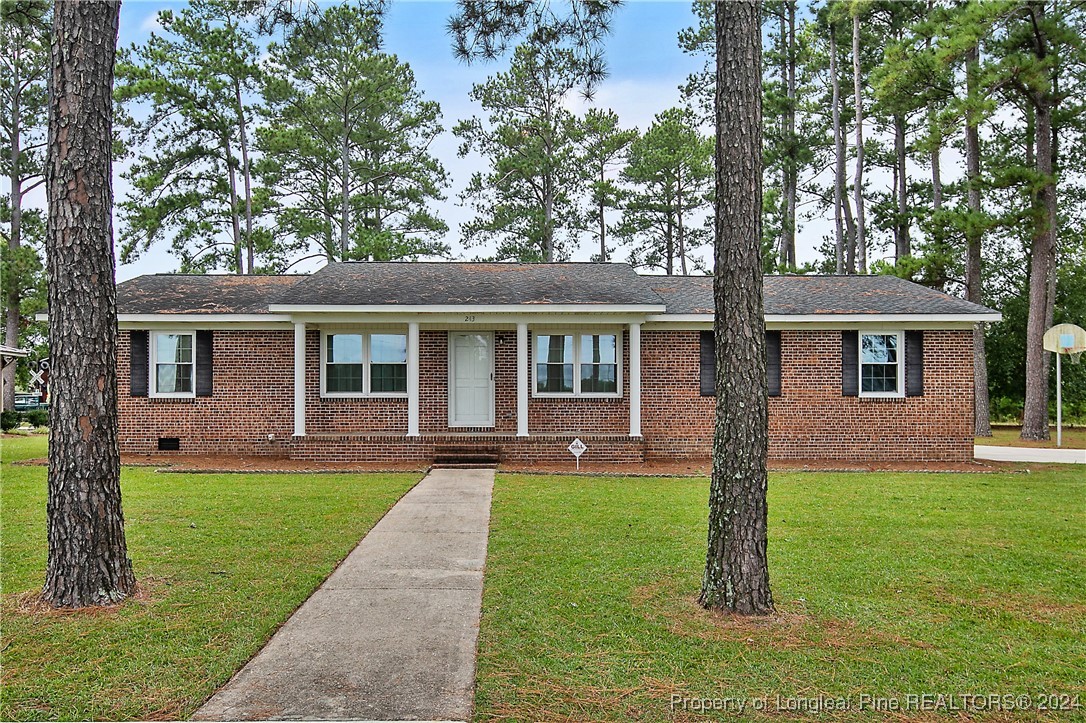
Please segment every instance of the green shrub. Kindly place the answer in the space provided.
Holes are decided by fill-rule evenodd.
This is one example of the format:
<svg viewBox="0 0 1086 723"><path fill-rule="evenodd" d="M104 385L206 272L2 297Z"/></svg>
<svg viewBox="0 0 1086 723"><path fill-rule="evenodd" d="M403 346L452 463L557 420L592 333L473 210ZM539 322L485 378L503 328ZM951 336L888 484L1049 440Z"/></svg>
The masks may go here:
<svg viewBox="0 0 1086 723"><path fill-rule="evenodd" d="M26 412L24 416L25 420L32 426L36 428L49 426L49 413L47 409L34 409Z"/></svg>
<svg viewBox="0 0 1086 723"><path fill-rule="evenodd" d="M8 432L16 428L23 421L20 412L10 410L6 411L0 412L0 429L5 432Z"/></svg>

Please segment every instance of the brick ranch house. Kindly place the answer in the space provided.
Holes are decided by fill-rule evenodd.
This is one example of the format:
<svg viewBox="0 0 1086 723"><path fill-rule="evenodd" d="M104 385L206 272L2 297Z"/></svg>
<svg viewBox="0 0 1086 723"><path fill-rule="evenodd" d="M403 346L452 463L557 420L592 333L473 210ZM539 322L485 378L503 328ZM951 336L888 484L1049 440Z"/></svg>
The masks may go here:
<svg viewBox="0 0 1086 723"><path fill-rule="evenodd" d="M448 447L485 449L516 461L571 460L567 447L576 436L587 444L584 461L624 461L708 457L714 428L712 278L641 276L626 264L501 264L440 262L436 263L331 263L312 275L256 276L147 275L118 285L120 444L125 453L251 454L314 460L431 460ZM990 309L890 276L768 276L765 285L771 457L799 459L967 460L973 457L973 324L1001 318Z"/></svg>

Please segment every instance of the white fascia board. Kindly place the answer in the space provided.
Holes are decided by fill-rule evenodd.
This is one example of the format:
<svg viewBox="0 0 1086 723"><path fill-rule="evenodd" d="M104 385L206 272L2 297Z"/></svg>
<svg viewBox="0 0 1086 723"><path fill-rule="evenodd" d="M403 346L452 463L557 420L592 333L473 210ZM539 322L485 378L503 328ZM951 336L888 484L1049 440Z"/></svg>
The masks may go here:
<svg viewBox="0 0 1086 723"><path fill-rule="evenodd" d="M835 314L785 315L765 315L766 326L778 324L810 324L833 325L863 323L888 324L971 324L981 322L998 322L1003 318L999 312L986 314ZM646 316L646 323L691 324L712 324L714 316L710 314L663 314Z"/></svg>
<svg viewBox="0 0 1086 723"><path fill-rule="evenodd" d="M608 314L634 313L639 314L659 314L667 311L664 305L525 304L511 305L354 305L278 305L269 305L269 312L284 314L457 314L521 314L544 315L553 313Z"/></svg>

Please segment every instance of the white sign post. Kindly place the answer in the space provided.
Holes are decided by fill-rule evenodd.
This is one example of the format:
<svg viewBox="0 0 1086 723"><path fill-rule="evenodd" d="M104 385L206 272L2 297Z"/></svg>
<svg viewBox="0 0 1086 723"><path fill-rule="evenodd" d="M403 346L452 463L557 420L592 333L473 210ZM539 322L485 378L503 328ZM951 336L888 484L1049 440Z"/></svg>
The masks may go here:
<svg viewBox="0 0 1086 723"><path fill-rule="evenodd" d="M587 446L578 438L575 438L568 448L568 450L576 457L576 468L579 472L579 457L587 450Z"/></svg>

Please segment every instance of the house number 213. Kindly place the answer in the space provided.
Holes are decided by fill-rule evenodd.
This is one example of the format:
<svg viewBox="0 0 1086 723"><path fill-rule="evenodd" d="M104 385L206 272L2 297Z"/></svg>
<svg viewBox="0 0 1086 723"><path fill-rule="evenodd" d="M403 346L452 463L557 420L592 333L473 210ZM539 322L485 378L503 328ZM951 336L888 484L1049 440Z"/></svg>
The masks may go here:
<svg viewBox="0 0 1086 723"><path fill-rule="evenodd" d="M476 318L476 316L472 314L473 315L465 315L464 320L466 322L475 322Z"/></svg>

